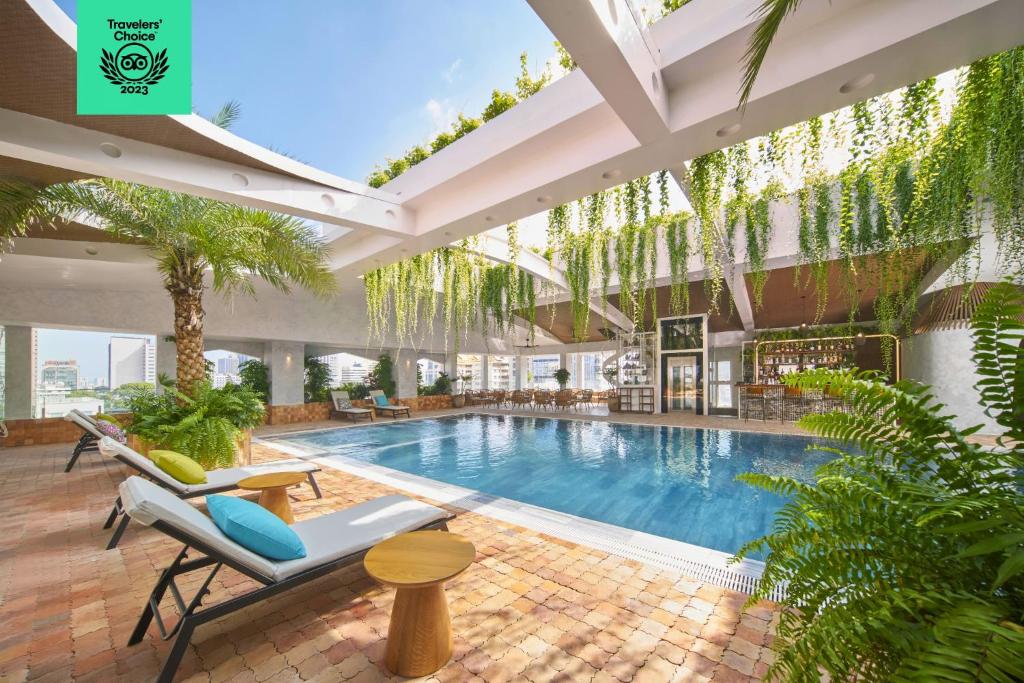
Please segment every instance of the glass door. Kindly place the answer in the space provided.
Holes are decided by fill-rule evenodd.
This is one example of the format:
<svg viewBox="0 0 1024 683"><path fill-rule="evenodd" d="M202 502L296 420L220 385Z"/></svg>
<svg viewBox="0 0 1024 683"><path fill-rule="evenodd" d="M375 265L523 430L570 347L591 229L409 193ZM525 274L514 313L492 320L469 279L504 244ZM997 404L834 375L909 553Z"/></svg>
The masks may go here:
<svg viewBox="0 0 1024 683"><path fill-rule="evenodd" d="M668 407L670 411L678 411L695 413L697 408L697 385L696 358L691 356L671 358L668 361L668 384L666 389L668 393Z"/></svg>

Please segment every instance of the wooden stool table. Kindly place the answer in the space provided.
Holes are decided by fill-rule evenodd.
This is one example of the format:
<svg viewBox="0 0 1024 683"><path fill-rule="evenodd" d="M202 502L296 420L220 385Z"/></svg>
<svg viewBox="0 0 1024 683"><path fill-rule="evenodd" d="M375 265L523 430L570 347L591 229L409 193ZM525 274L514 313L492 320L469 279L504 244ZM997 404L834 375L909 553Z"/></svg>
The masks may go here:
<svg viewBox="0 0 1024 683"><path fill-rule="evenodd" d="M293 524L294 518L289 499L287 495L287 488L301 483L307 480L307 475L302 472L291 472L285 471L252 476L241 480L237 484L238 488L245 490L260 491L259 504L266 509L272 512L288 524Z"/></svg>
<svg viewBox="0 0 1024 683"><path fill-rule="evenodd" d="M475 548L471 542L459 535L443 531L428 530L406 533L384 541L370 550L364 558L364 565L369 575L381 583L397 589L387 637L385 664L392 673L407 677L425 676L439 669L450 659L452 651L451 623L443 584L466 570L475 559Z"/></svg>

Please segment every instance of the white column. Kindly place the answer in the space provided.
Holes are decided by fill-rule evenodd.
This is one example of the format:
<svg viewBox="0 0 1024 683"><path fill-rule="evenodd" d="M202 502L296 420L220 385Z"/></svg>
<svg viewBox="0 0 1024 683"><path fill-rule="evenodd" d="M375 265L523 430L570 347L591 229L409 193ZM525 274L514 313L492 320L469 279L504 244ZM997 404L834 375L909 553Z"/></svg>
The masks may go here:
<svg viewBox="0 0 1024 683"><path fill-rule="evenodd" d="M394 362L394 377L396 384L396 398L411 398L417 396L417 381L416 377L417 359L416 353L410 349L398 352L390 352Z"/></svg>
<svg viewBox="0 0 1024 683"><path fill-rule="evenodd" d="M292 405L304 403L304 359L305 343L271 341L265 344L266 350L264 356L269 367L270 381L270 405Z"/></svg>
<svg viewBox="0 0 1024 683"><path fill-rule="evenodd" d="M30 327L12 326L4 326L5 344L5 365L4 369L5 387L5 420L33 418L33 400L36 372L36 355L34 330Z"/></svg>
<svg viewBox="0 0 1024 683"><path fill-rule="evenodd" d="M491 389L490 384L489 361L489 355L485 354L481 354L481 362L480 366L481 376L481 385L483 390L487 390Z"/></svg>
<svg viewBox="0 0 1024 683"><path fill-rule="evenodd" d="M514 388L518 390L523 390L525 383L525 374L528 357L520 354L515 356L514 377Z"/></svg>
<svg viewBox="0 0 1024 683"><path fill-rule="evenodd" d="M569 382L565 387L570 388L574 385L575 377L573 373L573 369L569 367L568 358L568 354L564 352L559 354L559 369L564 368L570 370L570 375Z"/></svg>

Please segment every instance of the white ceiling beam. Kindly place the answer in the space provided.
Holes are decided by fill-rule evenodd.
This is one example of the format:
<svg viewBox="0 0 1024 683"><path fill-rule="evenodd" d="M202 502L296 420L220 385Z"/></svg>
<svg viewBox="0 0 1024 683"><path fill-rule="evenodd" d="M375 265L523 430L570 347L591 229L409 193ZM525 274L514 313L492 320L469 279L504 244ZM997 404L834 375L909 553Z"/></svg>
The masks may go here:
<svg viewBox="0 0 1024 683"><path fill-rule="evenodd" d="M280 212L346 228L399 237L410 237L415 231L415 213L396 202L350 192L310 181L209 158L0 108L0 155L93 175L119 179L229 202L239 205Z"/></svg>
<svg viewBox="0 0 1024 683"><path fill-rule="evenodd" d="M659 52L650 37L648 28L634 12L627 0L529 0L530 4L618 116L641 144L648 144L668 135L669 105L661 75Z"/></svg>

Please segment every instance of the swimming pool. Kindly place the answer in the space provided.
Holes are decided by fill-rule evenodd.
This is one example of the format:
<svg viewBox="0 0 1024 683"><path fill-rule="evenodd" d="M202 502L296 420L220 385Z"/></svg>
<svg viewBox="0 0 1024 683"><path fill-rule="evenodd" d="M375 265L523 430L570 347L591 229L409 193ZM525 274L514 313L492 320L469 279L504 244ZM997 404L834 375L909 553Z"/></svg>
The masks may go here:
<svg viewBox="0 0 1024 683"><path fill-rule="evenodd" d="M774 513L786 500L736 481L735 476L744 472L783 474L812 482L814 470L831 456L806 449L812 438L736 431L622 424L567 419L488 415L464 415L285 435L272 439L329 457L335 455L377 465L489 494L728 553L736 552L743 543L769 531Z"/></svg>

